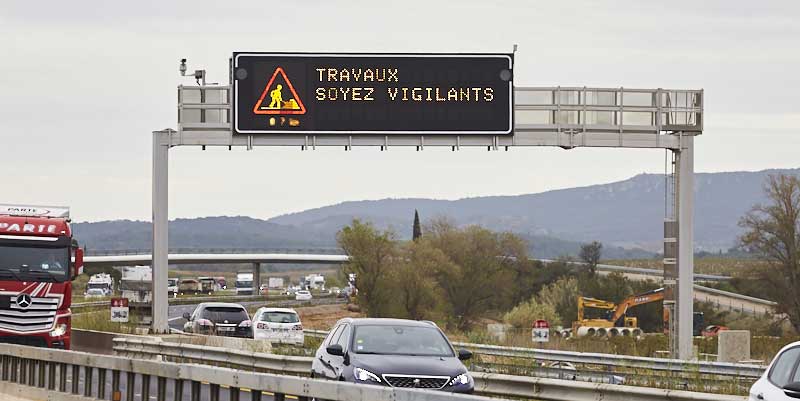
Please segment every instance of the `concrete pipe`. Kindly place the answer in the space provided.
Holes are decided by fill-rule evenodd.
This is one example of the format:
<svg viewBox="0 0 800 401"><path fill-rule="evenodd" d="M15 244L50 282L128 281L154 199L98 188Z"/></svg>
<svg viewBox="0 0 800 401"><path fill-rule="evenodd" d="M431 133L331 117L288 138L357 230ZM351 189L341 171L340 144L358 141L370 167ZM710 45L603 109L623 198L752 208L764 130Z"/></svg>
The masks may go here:
<svg viewBox="0 0 800 401"><path fill-rule="evenodd" d="M596 332L596 336L601 337L606 337L608 334L608 330L605 328L597 328Z"/></svg>
<svg viewBox="0 0 800 401"><path fill-rule="evenodd" d="M631 329L629 328L623 328L622 331L622 335L628 337L626 336L631 336Z"/></svg>
<svg viewBox="0 0 800 401"><path fill-rule="evenodd" d="M635 328L631 330L631 332L632 336L636 337L640 337L643 335L643 331L639 328Z"/></svg>
<svg viewBox="0 0 800 401"><path fill-rule="evenodd" d="M569 329L567 329L562 331L562 337L566 339L572 337L572 331Z"/></svg>
<svg viewBox="0 0 800 401"><path fill-rule="evenodd" d="M619 329L615 327L613 328L612 328L608 331L608 335L611 337L615 337L621 334Z"/></svg>
<svg viewBox="0 0 800 401"><path fill-rule="evenodd" d="M593 327L579 327L576 333L574 333L576 337L593 336L596 334L596 329Z"/></svg>

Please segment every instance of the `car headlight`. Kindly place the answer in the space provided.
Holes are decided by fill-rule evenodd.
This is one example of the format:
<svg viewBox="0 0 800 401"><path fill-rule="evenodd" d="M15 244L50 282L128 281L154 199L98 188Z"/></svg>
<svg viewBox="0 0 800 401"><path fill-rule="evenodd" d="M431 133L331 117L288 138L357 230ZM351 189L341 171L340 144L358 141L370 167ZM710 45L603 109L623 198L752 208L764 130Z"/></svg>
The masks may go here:
<svg viewBox="0 0 800 401"><path fill-rule="evenodd" d="M59 337L65 335L67 331L68 325L67 324L62 324L64 323L56 325L55 329L53 330L49 333L50 337Z"/></svg>
<svg viewBox="0 0 800 401"><path fill-rule="evenodd" d="M449 383L450 386L459 385L465 385L469 383L470 382L470 378L468 374L467 373L463 373L459 375L454 377Z"/></svg>
<svg viewBox="0 0 800 401"><path fill-rule="evenodd" d="M365 382L370 381L378 383L382 383L378 376L373 373L361 368L356 367L354 370L354 375L357 381L361 381Z"/></svg>

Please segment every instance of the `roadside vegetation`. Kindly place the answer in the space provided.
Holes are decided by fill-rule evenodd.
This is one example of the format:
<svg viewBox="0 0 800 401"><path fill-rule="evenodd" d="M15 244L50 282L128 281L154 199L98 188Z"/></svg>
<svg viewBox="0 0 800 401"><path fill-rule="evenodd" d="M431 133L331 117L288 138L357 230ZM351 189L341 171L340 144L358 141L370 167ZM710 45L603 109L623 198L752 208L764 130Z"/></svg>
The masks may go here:
<svg viewBox="0 0 800 401"><path fill-rule="evenodd" d="M487 321L488 316L501 316L505 322L519 328L528 328L535 319L544 319L556 324L570 325L577 313L576 297L580 295L618 302L633 294L655 289L660 286L654 281L633 282L620 274L601 275L563 261L545 263L529 260L526 241L511 233L499 233L475 226L460 228L448 221L440 219L429 224L415 241L400 241L392 231L379 230L370 224L356 220L339 232L337 241L352 259L343 268L344 273L356 273L359 291L356 301L368 317L392 317L434 320L446 328L466 332ZM636 310L643 328L653 331L660 330L661 320L657 305L646 305ZM599 258L600 245L595 242L587 254L596 263Z"/></svg>

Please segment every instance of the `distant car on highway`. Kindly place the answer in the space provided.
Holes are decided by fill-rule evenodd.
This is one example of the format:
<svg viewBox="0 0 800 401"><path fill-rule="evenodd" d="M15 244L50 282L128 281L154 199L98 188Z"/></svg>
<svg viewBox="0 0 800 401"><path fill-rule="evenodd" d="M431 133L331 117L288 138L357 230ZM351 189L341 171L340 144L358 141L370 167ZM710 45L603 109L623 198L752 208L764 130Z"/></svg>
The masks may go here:
<svg viewBox="0 0 800 401"><path fill-rule="evenodd" d="M728 327L719 325L711 325L706 327L706 328L702 330L701 335L704 337L714 337L719 335L719 332L723 331L728 330Z"/></svg>
<svg viewBox="0 0 800 401"><path fill-rule="evenodd" d="M300 301L308 301L312 300L313 297L310 291L306 290L297 290L295 294L295 300Z"/></svg>
<svg viewBox="0 0 800 401"><path fill-rule="evenodd" d="M253 316L253 327L254 339L259 340L265 340L274 343L287 343L297 345L304 345L304 336L303 327L298 314L294 309L263 307L257 310Z"/></svg>
<svg viewBox="0 0 800 401"><path fill-rule="evenodd" d="M797 366L800 361L800 342L794 342L781 349L760 378L751 386L748 400L753 401L765 400L772 401L788 401L800 398L800 371Z"/></svg>
<svg viewBox="0 0 800 401"><path fill-rule="evenodd" d="M558 371L558 379L577 380L577 369L573 364L569 362L559 361L548 363L547 367Z"/></svg>
<svg viewBox="0 0 800 401"><path fill-rule="evenodd" d="M317 351L312 363L312 377L366 384L408 388L430 389L461 393L473 393L474 381L462 362L472 357L471 351L463 350L456 351L443 332L432 322L397 319L346 318L339 321L330 332Z"/></svg>
<svg viewBox="0 0 800 401"><path fill-rule="evenodd" d="M199 304L191 315L187 311L183 316L187 321L184 326L184 331L190 333L224 336L252 338L253 334L252 329L252 323L245 308L242 305L231 303L208 302Z"/></svg>

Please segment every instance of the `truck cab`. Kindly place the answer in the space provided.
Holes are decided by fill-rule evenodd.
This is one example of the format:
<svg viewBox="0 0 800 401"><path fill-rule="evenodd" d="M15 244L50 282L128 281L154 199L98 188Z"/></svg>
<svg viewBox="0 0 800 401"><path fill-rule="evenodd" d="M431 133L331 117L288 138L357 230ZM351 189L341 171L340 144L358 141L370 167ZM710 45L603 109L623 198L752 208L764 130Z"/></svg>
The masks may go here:
<svg viewBox="0 0 800 401"><path fill-rule="evenodd" d="M4 203L0 208L0 342L66 349L70 349L72 280L83 271L83 251L72 237L69 221L69 209L64 207L9 205Z"/></svg>
<svg viewBox="0 0 800 401"><path fill-rule="evenodd" d="M106 297L114 295L114 280L109 273L100 273L91 276L89 280L85 294L86 298L93 297Z"/></svg>
<svg viewBox="0 0 800 401"><path fill-rule="evenodd" d="M253 295L253 283L254 277L253 273L246 273L241 272L237 273L235 285L236 295Z"/></svg>

